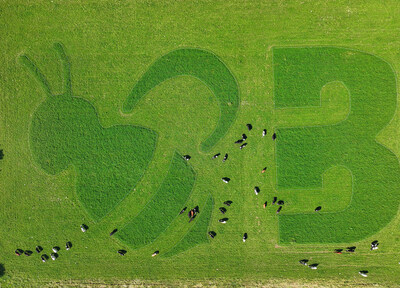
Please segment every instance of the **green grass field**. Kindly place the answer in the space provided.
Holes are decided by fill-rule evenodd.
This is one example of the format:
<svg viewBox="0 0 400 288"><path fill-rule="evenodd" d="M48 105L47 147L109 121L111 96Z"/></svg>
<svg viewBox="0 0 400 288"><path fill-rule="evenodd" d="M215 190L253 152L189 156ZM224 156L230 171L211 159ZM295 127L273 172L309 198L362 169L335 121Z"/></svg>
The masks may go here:
<svg viewBox="0 0 400 288"><path fill-rule="evenodd" d="M400 68L400 7L396 1L366 1L355 3L344 1L134 1L127 2L108 1L16 1L0 2L0 29L2 33L0 69L0 287L95 287L103 285L161 286L290 287L400 287L400 115L398 109L398 72ZM34 248L39 244L49 256L53 246L60 246L59 259L42 263ZM279 216L271 203L274 196L285 202ZM335 254L333 249L357 246L354 253ZM16 256L13 251L18 248L35 251L32 256ZM301 258L320 265L316 271L298 263ZM248 145L241 150L235 142L246 132ZM200 213L189 224L188 211L198 205ZM379 240L379 250L370 251L370 242ZM79 228L84 222L89 228L84 234ZM68 240L74 245L68 252L64 247ZM369 271L366 279L357 273L361 270ZM117 254L119 248L128 251L124 257ZM228 184L221 182L222 176L232 179ZM228 209L224 216L219 210L220 206ZM253 129L247 132L246 123L252 123ZM208 235L209 231L217 232L213 240ZM226 224L218 223L221 218L229 218ZM115 227L119 231L113 236L108 235ZM229 154L227 162L221 161L225 153ZM249 234L246 242L241 241L244 233ZM254 186L260 187L260 193L255 195ZM222 203L227 200L233 201L229 207ZM189 162L182 155L191 155Z"/></svg>

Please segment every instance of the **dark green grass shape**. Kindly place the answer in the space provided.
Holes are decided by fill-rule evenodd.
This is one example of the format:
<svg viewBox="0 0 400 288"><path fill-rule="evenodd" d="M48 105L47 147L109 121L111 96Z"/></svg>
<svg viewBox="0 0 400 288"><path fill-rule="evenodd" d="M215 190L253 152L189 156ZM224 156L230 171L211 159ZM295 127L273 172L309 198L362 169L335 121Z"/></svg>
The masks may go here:
<svg viewBox="0 0 400 288"><path fill-rule="evenodd" d="M203 209L200 207L201 212L198 220L194 224L184 237L171 249L164 254L161 255L165 257L170 257L183 252L196 246L200 244L209 242L208 229L211 218L213 207L213 199L211 196L207 198L205 205Z"/></svg>
<svg viewBox="0 0 400 288"><path fill-rule="evenodd" d="M201 145L202 151L207 151L211 148L224 136L235 119L239 104L239 92L237 83L234 77L230 71L222 61L218 57L211 53L200 49L178 49L167 54L156 60L142 76L134 87L123 106L122 112L126 113L130 113L134 108L138 101L152 89L164 81L171 78L184 75L192 76L197 78L210 88L219 103L220 111L220 118L215 129L212 133Z"/></svg>
<svg viewBox="0 0 400 288"><path fill-rule="evenodd" d="M141 247L153 242L161 233L165 231L172 221L179 213L190 194L196 178L193 170L183 158L180 154L175 153L172 160L169 170L163 182L156 193L139 214L128 224L121 230L117 236L124 242L132 247L137 248Z"/></svg>
<svg viewBox="0 0 400 288"><path fill-rule="evenodd" d="M103 128L100 124L95 108L86 100L72 96L70 73L70 64L61 44L55 44L55 48L59 52L64 68L65 93L58 95L53 95L46 79L33 62L26 56L21 56L21 60L29 69L42 86L47 96L34 113L30 131L30 143L35 161L48 173L55 175L66 169L69 165L73 165L77 173L77 186L76 191L80 201L94 220L99 220L111 210L130 193L142 176L152 157L156 141L156 134L150 130L138 127L125 125Z"/></svg>
<svg viewBox="0 0 400 288"><path fill-rule="evenodd" d="M377 232L390 222L398 211L400 196L400 171L398 159L392 152L376 142L375 138L378 132L384 128L391 119L395 111L397 98L395 76L390 66L382 60L372 55L345 49L323 47L325 48L282 48L274 49L275 82L275 96L278 107L315 104L323 85L332 81L342 81L349 91L351 99L351 110L346 120L335 125L327 126L278 129L276 144L278 188L314 188L322 186L322 174L332 166L343 165L353 173L353 193L351 203L345 210L332 213L311 213L315 207L310 207L310 214L279 215L279 228L280 242L315 243L332 243L357 241Z"/></svg>

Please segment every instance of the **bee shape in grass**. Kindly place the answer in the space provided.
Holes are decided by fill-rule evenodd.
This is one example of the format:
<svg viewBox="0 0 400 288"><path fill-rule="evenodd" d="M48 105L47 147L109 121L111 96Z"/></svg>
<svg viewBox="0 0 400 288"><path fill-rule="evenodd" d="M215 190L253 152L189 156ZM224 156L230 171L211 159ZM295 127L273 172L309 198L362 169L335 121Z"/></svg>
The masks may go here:
<svg viewBox="0 0 400 288"><path fill-rule="evenodd" d="M95 221L99 221L127 196L141 179L149 164L156 148L157 134L151 130L131 125L117 125L105 128L101 125L95 107L87 101L74 95L71 82L70 62L62 45L57 42L54 47L60 57L63 68L64 92L58 95L53 93L45 76L28 56L22 55L19 59L30 71L42 87L46 97L33 114L30 132L30 144L34 160L47 173L55 175L71 167L75 168L77 176L76 193L83 206ZM121 112L127 114L132 112L139 100L160 83L181 75L192 76L201 81L211 89L219 104L220 117L214 130L201 144L202 151L209 151L225 134L234 121L239 105L239 92L237 83L233 75L221 60L212 53L203 50L186 48L172 51L157 59L140 78L135 85L122 106ZM180 161L191 159L190 155L180 156L178 160L174 154L170 170L159 190L146 207L158 206L159 201L168 203L160 215L154 215L154 210L144 208L136 218L129 220L116 236L127 244L136 248L153 242L170 224L188 198L195 179L193 171L187 164L183 165ZM175 179L187 179L184 189L186 194L177 196L176 201L167 201L169 194L164 190L175 186ZM157 226L150 224L152 216L156 217ZM143 230L143 234L134 232ZM154 226L152 232L147 231ZM83 227L82 232L88 229Z"/></svg>

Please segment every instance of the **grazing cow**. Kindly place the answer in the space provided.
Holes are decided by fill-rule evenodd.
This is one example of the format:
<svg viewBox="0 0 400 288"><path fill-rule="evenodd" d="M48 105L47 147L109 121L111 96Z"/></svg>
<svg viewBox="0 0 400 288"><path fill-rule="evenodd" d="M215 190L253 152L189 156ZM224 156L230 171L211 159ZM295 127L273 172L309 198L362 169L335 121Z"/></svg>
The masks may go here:
<svg viewBox="0 0 400 288"><path fill-rule="evenodd" d="M25 250L24 253L25 256L31 256L33 252L29 250Z"/></svg>
<svg viewBox="0 0 400 288"><path fill-rule="evenodd" d="M267 169L267 167L264 167L261 172L261 173L265 173Z"/></svg>
<svg viewBox="0 0 400 288"><path fill-rule="evenodd" d="M273 206L276 202L277 200L277 197L274 197L272 203Z"/></svg>
<svg viewBox="0 0 400 288"><path fill-rule="evenodd" d="M319 206L317 207L316 207L314 211L317 212L319 212L322 208L323 207Z"/></svg>
<svg viewBox="0 0 400 288"><path fill-rule="evenodd" d="M264 129L263 128L262 137L266 136L267 132L267 131L268 130Z"/></svg>
<svg viewBox="0 0 400 288"><path fill-rule="evenodd" d="M187 161L189 161L191 158L191 156L189 155L184 155L183 158Z"/></svg>
<svg viewBox="0 0 400 288"><path fill-rule="evenodd" d="M159 254L159 251L158 250L156 251L152 254L152 258L153 257Z"/></svg>
<svg viewBox="0 0 400 288"><path fill-rule="evenodd" d="M243 242L246 242L247 238L248 238L247 233L244 233L243 238Z"/></svg>
<svg viewBox="0 0 400 288"><path fill-rule="evenodd" d="M376 240L372 242L371 245L371 250L377 250L378 248L379 242Z"/></svg>
<svg viewBox="0 0 400 288"><path fill-rule="evenodd" d="M260 191L260 188L257 186L255 186L254 189L255 194L258 195Z"/></svg>
<svg viewBox="0 0 400 288"><path fill-rule="evenodd" d="M248 129L248 131L251 131L252 129L252 125L250 124L246 124L246 126Z"/></svg>
<svg viewBox="0 0 400 288"><path fill-rule="evenodd" d="M228 159L228 154L226 153L223 159L223 163L224 162Z"/></svg>
<svg viewBox="0 0 400 288"><path fill-rule="evenodd" d="M335 248L334 253L338 254L342 254L343 249L336 249Z"/></svg>
<svg viewBox="0 0 400 288"><path fill-rule="evenodd" d="M272 138L272 140L275 140L276 138L276 133L273 133Z"/></svg>
<svg viewBox="0 0 400 288"><path fill-rule="evenodd" d="M40 246L36 246L36 248L35 248L37 253L39 253L44 249Z"/></svg>
<svg viewBox="0 0 400 288"><path fill-rule="evenodd" d="M284 205L284 201L282 200L280 200L276 203L279 205Z"/></svg>
<svg viewBox="0 0 400 288"><path fill-rule="evenodd" d="M347 247L346 252L350 252L351 253L355 252L356 246L350 246L352 247Z"/></svg>
<svg viewBox="0 0 400 288"><path fill-rule="evenodd" d="M248 145L246 144L248 143L245 143L243 144L239 147L241 150Z"/></svg>
<svg viewBox="0 0 400 288"><path fill-rule="evenodd" d="M67 243L66 241L66 250L70 250L71 247L72 249L72 244L69 240Z"/></svg>
<svg viewBox="0 0 400 288"><path fill-rule="evenodd" d="M83 224L79 227L81 227L81 231L84 232L86 232L88 228L88 226L84 224Z"/></svg>
<svg viewBox="0 0 400 288"><path fill-rule="evenodd" d="M266 208L267 204L267 200L263 205L263 208Z"/></svg>
<svg viewBox="0 0 400 288"><path fill-rule="evenodd" d="M309 268L313 270L316 270L318 265L320 264L312 264L308 266L310 267Z"/></svg>
<svg viewBox="0 0 400 288"><path fill-rule="evenodd" d="M51 253L51 258L54 262L58 257L58 254L56 253Z"/></svg>
<svg viewBox="0 0 400 288"><path fill-rule="evenodd" d="M225 177L221 178L221 180L225 183L229 183L230 179L231 178Z"/></svg>
<svg viewBox="0 0 400 288"><path fill-rule="evenodd" d="M118 254L122 256L126 256L124 255L128 252L126 250L120 249L122 250L118 250Z"/></svg>
<svg viewBox="0 0 400 288"><path fill-rule="evenodd" d="M191 218L193 217L195 213L194 210L195 209L191 209L188 214L188 217Z"/></svg>
<svg viewBox="0 0 400 288"><path fill-rule="evenodd" d="M44 255L41 256L41 258L42 262L46 262L46 261L48 258L48 256L44 254Z"/></svg>
<svg viewBox="0 0 400 288"><path fill-rule="evenodd" d="M195 214L199 213L199 206L197 206L193 209Z"/></svg>
<svg viewBox="0 0 400 288"><path fill-rule="evenodd" d="M220 155L220 153L215 154L212 158L213 159L215 159L219 157Z"/></svg>
<svg viewBox="0 0 400 288"><path fill-rule="evenodd" d="M236 141L235 144L241 144L244 140L245 139L240 139Z"/></svg>
<svg viewBox="0 0 400 288"><path fill-rule="evenodd" d="M309 264L307 264L309 260L307 259L303 259L298 262L301 264L306 266Z"/></svg>
<svg viewBox="0 0 400 288"><path fill-rule="evenodd" d="M219 209L222 214L225 214L227 210L225 209L227 208L221 207Z"/></svg>
<svg viewBox="0 0 400 288"><path fill-rule="evenodd" d="M282 208L282 206L279 206L279 207L276 212L276 214L279 214Z"/></svg>
<svg viewBox="0 0 400 288"><path fill-rule="evenodd" d="M179 215L183 214L186 210L187 208L188 207L184 207L180 212Z"/></svg>
<svg viewBox="0 0 400 288"><path fill-rule="evenodd" d="M359 271L359 274L364 277L367 277L368 275L367 276L368 272L369 271L364 270L363 271Z"/></svg>
<svg viewBox="0 0 400 288"><path fill-rule="evenodd" d="M109 236L111 236L115 234L118 230L116 227L115 229L110 232Z"/></svg>
<svg viewBox="0 0 400 288"><path fill-rule="evenodd" d="M244 142L247 138L247 135L246 134L242 134L242 139Z"/></svg>
<svg viewBox="0 0 400 288"><path fill-rule="evenodd" d="M216 232L212 231L209 231L208 234L212 239L214 239L216 235Z"/></svg>
<svg viewBox="0 0 400 288"><path fill-rule="evenodd" d="M192 216L189 220L189 223L191 223L194 219L196 216L196 214L194 214L193 217Z"/></svg>
<svg viewBox="0 0 400 288"><path fill-rule="evenodd" d="M61 249L57 246L56 246L52 248L52 250L55 254L56 253Z"/></svg>
<svg viewBox="0 0 400 288"><path fill-rule="evenodd" d="M228 220L228 218L223 218L218 220L220 221L218 222L225 224Z"/></svg>
<svg viewBox="0 0 400 288"><path fill-rule="evenodd" d="M15 252L15 253L17 256L21 256L21 255L24 251L20 249L16 249Z"/></svg>
<svg viewBox="0 0 400 288"><path fill-rule="evenodd" d="M229 200L227 201L225 201L224 204L228 206L230 206L233 202Z"/></svg>

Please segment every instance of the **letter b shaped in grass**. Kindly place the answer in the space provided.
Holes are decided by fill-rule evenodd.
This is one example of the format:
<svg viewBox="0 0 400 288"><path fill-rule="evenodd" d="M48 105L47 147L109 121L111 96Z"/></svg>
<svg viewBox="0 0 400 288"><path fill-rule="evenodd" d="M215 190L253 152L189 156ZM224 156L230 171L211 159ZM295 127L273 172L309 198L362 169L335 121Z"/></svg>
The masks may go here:
<svg viewBox="0 0 400 288"><path fill-rule="evenodd" d="M320 102L320 91L325 84L334 81L340 81L349 90L351 107L348 118L334 125L296 128L277 128L276 156L278 188L316 188L322 186L322 175L329 167L340 165L347 167L352 172L352 199L348 207L342 211L335 212L283 215L279 216L279 234L281 243L328 243L353 242L374 234L390 222L398 211L400 199L400 169L397 157L390 151L375 140L377 133L386 126L394 115L397 99L395 75L389 64L373 55L346 49L326 47L316 48L274 48L275 102L277 108L309 106L317 106Z"/></svg>

